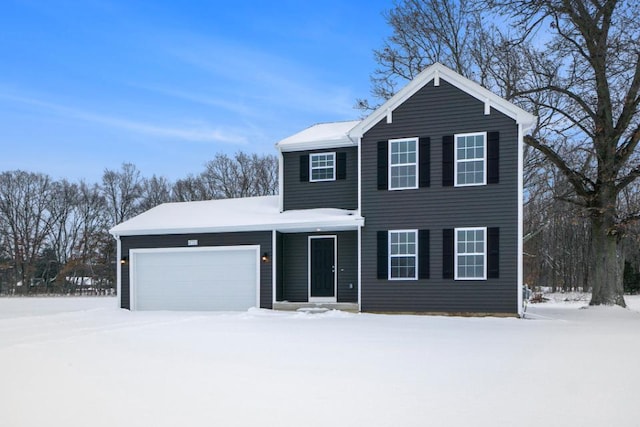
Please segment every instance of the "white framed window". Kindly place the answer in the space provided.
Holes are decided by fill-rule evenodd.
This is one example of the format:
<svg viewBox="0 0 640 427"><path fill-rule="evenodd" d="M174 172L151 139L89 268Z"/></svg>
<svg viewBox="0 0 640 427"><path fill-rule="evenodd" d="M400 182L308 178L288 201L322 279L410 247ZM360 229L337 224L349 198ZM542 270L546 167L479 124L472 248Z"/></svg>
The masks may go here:
<svg viewBox="0 0 640 427"><path fill-rule="evenodd" d="M454 137L455 141L454 154L455 158L454 165L454 186L461 186L486 185L486 151L487 132L481 132L479 133L457 134Z"/></svg>
<svg viewBox="0 0 640 427"><path fill-rule="evenodd" d="M486 280L487 260L487 227L477 227L475 228L456 228L454 232L455 239L454 241L455 253L454 262L455 280Z"/></svg>
<svg viewBox="0 0 640 427"><path fill-rule="evenodd" d="M324 153L310 154L310 182L327 181L331 181L335 180L336 160L335 152L328 153Z"/></svg>
<svg viewBox="0 0 640 427"><path fill-rule="evenodd" d="M388 280L417 280L417 254L418 256L417 230L394 230L388 232L388 238L389 246L388 250L389 258L389 264L388 269L389 275Z"/></svg>
<svg viewBox="0 0 640 427"><path fill-rule="evenodd" d="M413 189L418 188L418 138L407 138L403 139L397 139L389 140L389 190L394 190Z"/></svg>

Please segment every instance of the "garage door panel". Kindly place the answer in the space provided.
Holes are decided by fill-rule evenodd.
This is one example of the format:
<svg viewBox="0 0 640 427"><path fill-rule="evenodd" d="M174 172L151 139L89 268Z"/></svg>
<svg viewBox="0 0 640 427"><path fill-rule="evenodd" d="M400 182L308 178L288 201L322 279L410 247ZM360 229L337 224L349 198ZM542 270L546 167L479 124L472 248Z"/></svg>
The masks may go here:
<svg viewBox="0 0 640 427"><path fill-rule="evenodd" d="M257 285L258 253L256 249L244 249L218 248L214 250L203 250L199 248L192 250L136 252L133 261L133 278L136 309L143 310L243 310L256 305L257 295Z"/></svg>

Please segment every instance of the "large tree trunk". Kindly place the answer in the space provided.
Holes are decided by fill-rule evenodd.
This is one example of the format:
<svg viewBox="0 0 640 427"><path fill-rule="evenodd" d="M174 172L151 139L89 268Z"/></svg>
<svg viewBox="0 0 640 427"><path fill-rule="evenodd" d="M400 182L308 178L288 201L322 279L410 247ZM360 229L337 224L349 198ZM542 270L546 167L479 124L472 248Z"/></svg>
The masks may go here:
<svg viewBox="0 0 640 427"><path fill-rule="evenodd" d="M623 268L624 262L619 237L616 232L614 214L607 208L593 213L591 217L592 245L592 260L590 264L589 279L591 283L592 291L591 305L619 305L626 308L623 293Z"/></svg>

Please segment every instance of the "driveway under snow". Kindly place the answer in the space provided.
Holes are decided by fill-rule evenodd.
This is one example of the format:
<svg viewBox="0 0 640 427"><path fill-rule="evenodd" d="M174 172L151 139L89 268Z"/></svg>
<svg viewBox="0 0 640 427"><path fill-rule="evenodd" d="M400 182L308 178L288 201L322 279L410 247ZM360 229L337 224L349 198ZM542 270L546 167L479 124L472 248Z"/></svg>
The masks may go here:
<svg viewBox="0 0 640 427"><path fill-rule="evenodd" d="M0 426L154 426L639 426L640 422L640 298L629 297L632 309L610 308L579 309L585 303L550 303L528 307L529 320L331 313L320 314L287 313L262 310L234 313L129 312L117 309L114 298L0 299Z"/></svg>

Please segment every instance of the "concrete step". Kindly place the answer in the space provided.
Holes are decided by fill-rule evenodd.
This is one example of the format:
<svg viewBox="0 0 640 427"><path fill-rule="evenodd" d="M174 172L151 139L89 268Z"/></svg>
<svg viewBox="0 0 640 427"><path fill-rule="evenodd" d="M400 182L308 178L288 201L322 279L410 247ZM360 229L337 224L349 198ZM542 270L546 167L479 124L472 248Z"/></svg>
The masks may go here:
<svg viewBox="0 0 640 427"><path fill-rule="evenodd" d="M274 310L290 311L294 311L321 312L331 310L337 310L356 313L359 312L359 307L357 303L320 303L298 302L288 302L285 301L281 302L276 302L272 305Z"/></svg>

